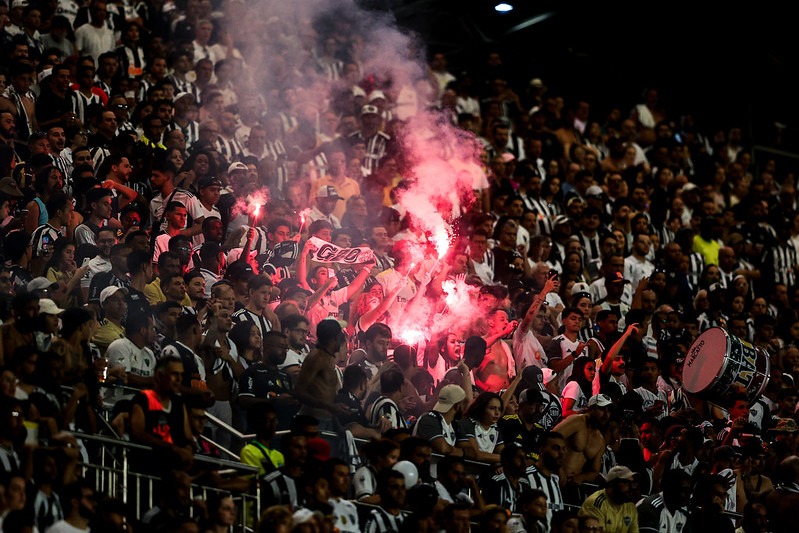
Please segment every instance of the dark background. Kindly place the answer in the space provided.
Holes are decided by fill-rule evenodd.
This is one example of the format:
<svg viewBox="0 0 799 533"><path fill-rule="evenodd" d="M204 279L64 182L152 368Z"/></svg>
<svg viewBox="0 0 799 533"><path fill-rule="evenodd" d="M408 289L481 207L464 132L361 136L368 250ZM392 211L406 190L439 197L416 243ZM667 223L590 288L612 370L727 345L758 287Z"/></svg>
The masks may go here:
<svg viewBox="0 0 799 533"><path fill-rule="evenodd" d="M786 6L696 2L660 2L636 4L601 2L584 5L562 2L520 0L510 1L516 8L509 14L496 14L493 0L360 0L362 7L391 13L400 26L418 33L432 51L445 52L454 75L465 69L478 74L489 52L500 51L517 92L524 90L532 77L540 77L551 90L570 100L576 97L588 97L592 106L592 118L603 120L611 106L619 106L626 114L647 87L657 87L671 119L678 119L680 112L690 111L697 117L700 128L710 135L715 129L741 125L751 144L799 153L798 110L794 104L799 53L797 19ZM777 143L775 121L785 125L781 141ZM523 29L518 25L534 20L538 21Z"/></svg>

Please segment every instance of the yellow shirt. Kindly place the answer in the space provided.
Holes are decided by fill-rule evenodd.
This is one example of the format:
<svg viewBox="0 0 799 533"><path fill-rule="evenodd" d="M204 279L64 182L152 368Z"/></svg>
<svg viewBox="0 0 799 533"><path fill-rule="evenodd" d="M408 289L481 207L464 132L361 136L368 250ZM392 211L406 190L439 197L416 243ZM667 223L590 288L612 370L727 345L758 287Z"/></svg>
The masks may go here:
<svg viewBox="0 0 799 533"><path fill-rule="evenodd" d="M693 237L693 251L699 253L703 256L706 265L718 265L718 253L721 246L716 240L706 241L699 235Z"/></svg>
<svg viewBox="0 0 799 533"><path fill-rule="evenodd" d="M605 532L622 533L639 533L637 508L634 503L630 502L625 503L620 506L616 506L612 504L607 494L605 489L594 493L585 500L579 512L579 516L589 516L597 518L603 527Z"/></svg>
<svg viewBox="0 0 799 533"><path fill-rule="evenodd" d="M259 478L268 473L267 469L264 465L264 461L267 460L271 462L274 468L272 470L280 468L284 465L284 456L280 451L267 448L260 444L254 444L255 440L242 449L240 457L241 462L248 465L259 468L258 476Z"/></svg>
<svg viewBox="0 0 799 533"><path fill-rule="evenodd" d="M112 341L126 337L124 328L108 320L104 320L102 324L98 329L91 341L99 348L103 354L106 350Z"/></svg>
<svg viewBox="0 0 799 533"><path fill-rule="evenodd" d="M311 192L310 205L316 205L316 191L322 186L331 186L335 187L339 196L343 201L337 202L336 206L332 213L337 218L341 221L343 216L346 211L346 202L350 197L360 195L360 188L358 183L349 177L345 177L343 182L339 185L333 182L332 176L327 175L314 182L311 188Z"/></svg>
<svg viewBox="0 0 799 533"><path fill-rule="evenodd" d="M160 282L160 276L152 282L146 285L145 284L144 293L146 298L151 306L155 306L166 301L166 297L161 289ZM180 305L191 306L191 300L187 293Z"/></svg>

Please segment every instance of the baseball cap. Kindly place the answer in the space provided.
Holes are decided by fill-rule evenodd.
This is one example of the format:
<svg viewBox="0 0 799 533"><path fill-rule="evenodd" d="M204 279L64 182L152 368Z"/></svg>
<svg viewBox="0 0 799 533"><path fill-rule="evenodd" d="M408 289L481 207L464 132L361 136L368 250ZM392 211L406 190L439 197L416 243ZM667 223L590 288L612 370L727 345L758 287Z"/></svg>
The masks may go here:
<svg viewBox="0 0 799 533"><path fill-rule="evenodd" d="M714 450L712 458L714 462L720 460L731 460L740 455L732 446L726 445L722 445Z"/></svg>
<svg viewBox="0 0 799 533"><path fill-rule="evenodd" d="M545 399L541 391L536 387L531 387L522 391L519 396L518 401L519 404L532 403L544 403Z"/></svg>
<svg viewBox="0 0 799 533"><path fill-rule="evenodd" d="M604 394L596 394L589 399L588 403L588 407L594 406L601 407L606 407L612 405L612 401L610 397Z"/></svg>
<svg viewBox="0 0 799 533"><path fill-rule="evenodd" d="M373 102L374 100L381 99L385 100L387 99L385 95L382 91L378 90L373 90L369 95L369 99L368 97L369 102Z"/></svg>
<svg viewBox="0 0 799 533"><path fill-rule="evenodd" d="M0 180L0 196L5 196L11 198L22 198L24 195L20 189L16 181L11 177L5 177Z"/></svg>
<svg viewBox="0 0 799 533"><path fill-rule="evenodd" d="M124 295L127 295L127 290L123 288L115 286L110 286L103 289L100 294L100 304L103 305L106 299L110 297L119 291L123 291Z"/></svg>
<svg viewBox="0 0 799 533"><path fill-rule="evenodd" d="M224 185L221 180L215 177L211 176L205 176L199 180L197 185L198 189L201 189L213 186L218 186L220 187Z"/></svg>
<svg viewBox="0 0 799 533"><path fill-rule="evenodd" d="M230 164L227 170L228 175L229 174L236 171L248 171L248 168L244 163L240 162L235 162Z"/></svg>
<svg viewBox="0 0 799 533"><path fill-rule="evenodd" d="M622 479L620 480L632 481L635 475L629 468L625 466L617 465L610 469L607 474L606 477L607 482L613 482L611 481Z"/></svg>
<svg viewBox="0 0 799 533"><path fill-rule="evenodd" d="M35 278L29 282L26 287L27 291L30 292L51 288L50 287L56 283L51 281L45 277L40 276Z"/></svg>
<svg viewBox="0 0 799 533"><path fill-rule="evenodd" d="M543 80L540 78L532 78L530 81L530 86L536 88L542 88L545 86Z"/></svg>
<svg viewBox="0 0 799 533"><path fill-rule="evenodd" d="M180 92L174 96L173 101L176 102L181 99L184 98L191 98L192 102L196 103L196 99L192 93L188 92Z"/></svg>
<svg viewBox="0 0 799 533"><path fill-rule="evenodd" d="M603 196L604 192L601 187L597 185L593 185L589 187L588 187L585 193L587 197L592 197Z"/></svg>
<svg viewBox="0 0 799 533"><path fill-rule="evenodd" d="M437 403L434 405L433 410L440 413L446 413L455 405L464 399L466 395L462 387L454 384L446 385L440 390Z"/></svg>
<svg viewBox="0 0 799 533"><path fill-rule="evenodd" d="M362 97L366 97L367 96L365 90L359 86L355 85L352 89L352 93L354 97L358 97L358 96Z"/></svg>
<svg viewBox="0 0 799 533"><path fill-rule="evenodd" d="M341 199L335 187L330 185L323 185L317 189L316 198L330 198Z"/></svg>
<svg viewBox="0 0 799 533"><path fill-rule="evenodd" d="M26 0L13 0L12 4L11 5L11 9L19 8L23 8L28 6L28 1Z"/></svg>
<svg viewBox="0 0 799 533"><path fill-rule="evenodd" d="M613 272L605 277L605 283L630 283L630 281L626 280L621 272Z"/></svg>
<svg viewBox="0 0 799 533"><path fill-rule="evenodd" d="M587 283L581 282L577 282L579 283L575 283L572 287L572 295L575 295L579 293L589 293L589 287Z"/></svg>
<svg viewBox="0 0 799 533"><path fill-rule="evenodd" d="M246 280L254 274L252 267L247 263L243 261L236 261L228 265L226 272L225 277L229 279L239 279Z"/></svg>
<svg viewBox="0 0 799 533"><path fill-rule="evenodd" d="M799 431L799 427L796 422L796 421L790 418L779 418L776 425L769 430L769 431L790 433L794 433Z"/></svg>
<svg viewBox="0 0 799 533"><path fill-rule="evenodd" d="M564 215L560 215L556 216L553 222L553 226L555 226L563 224L570 224L571 220L568 216Z"/></svg>
<svg viewBox="0 0 799 533"><path fill-rule="evenodd" d="M39 314L58 315L64 312L64 310L58 307L53 300L44 298L39 300Z"/></svg>
<svg viewBox="0 0 799 533"><path fill-rule="evenodd" d="M367 104L363 106L361 110L361 114L362 116L368 114L378 114L379 112L378 108L376 106Z"/></svg>

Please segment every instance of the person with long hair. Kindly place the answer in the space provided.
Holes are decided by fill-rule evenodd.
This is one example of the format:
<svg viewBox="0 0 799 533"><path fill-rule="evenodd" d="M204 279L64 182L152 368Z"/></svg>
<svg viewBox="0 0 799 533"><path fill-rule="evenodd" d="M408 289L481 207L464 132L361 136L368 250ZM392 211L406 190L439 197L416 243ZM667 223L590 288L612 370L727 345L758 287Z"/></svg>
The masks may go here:
<svg viewBox="0 0 799 533"><path fill-rule="evenodd" d="M55 242L52 257L45 267L45 276L48 280L57 284L65 289L50 296L59 305L63 307L73 307L83 303L82 294L79 284L82 277L90 269L88 264L81 267L76 267L75 256L75 244L65 237L60 237Z"/></svg>
<svg viewBox="0 0 799 533"><path fill-rule="evenodd" d="M262 340L260 329L251 322L246 321L237 323L227 335L237 348L238 357L238 361L245 369L261 360Z"/></svg>
<svg viewBox="0 0 799 533"><path fill-rule="evenodd" d="M595 361L588 357L579 357L574 361L572 373L568 381L561 394L561 400L563 415L564 419L571 415L583 412L588 408L588 401L592 395L592 385L596 372L596 365Z"/></svg>
<svg viewBox="0 0 799 533"><path fill-rule="evenodd" d="M377 480L380 475L391 470L398 460L400 453L400 445L393 440L382 438L383 439L372 440L363 446L362 451L368 462L355 472L353 485L355 499L365 504L379 505L381 500L380 496L377 492Z"/></svg>
<svg viewBox="0 0 799 533"><path fill-rule="evenodd" d="M236 521L237 513L237 508L235 502L230 494L212 493L207 500L207 520L202 530L205 533L229 533Z"/></svg>
<svg viewBox="0 0 799 533"><path fill-rule="evenodd" d="M192 190L203 178L210 177L218 177L218 167L214 157L208 150L201 150L192 154L186 161L176 177L176 186L188 190Z"/></svg>
<svg viewBox="0 0 799 533"><path fill-rule="evenodd" d="M578 252L568 252L563 262L563 270L561 274L561 283L565 283L572 280L577 283L590 283L590 278L584 264L584 259L582 254Z"/></svg>
<svg viewBox="0 0 799 533"><path fill-rule="evenodd" d="M492 392L482 392L469 407L464 417L457 424L457 446L464 449L465 456L478 461L490 463L498 463L500 459L499 454L505 446L497 424L503 413L504 409L500 395Z"/></svg>

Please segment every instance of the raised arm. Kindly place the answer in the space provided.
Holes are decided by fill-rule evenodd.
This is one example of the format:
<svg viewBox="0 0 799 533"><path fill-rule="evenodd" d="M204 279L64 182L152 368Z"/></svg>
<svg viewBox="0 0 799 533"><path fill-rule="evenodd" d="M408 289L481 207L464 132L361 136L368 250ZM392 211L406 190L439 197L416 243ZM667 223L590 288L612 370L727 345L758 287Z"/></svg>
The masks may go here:
<svg viewBox="0 0 799 533"><path fill-rule="evenodd" d="M559 285L559 283L556 276L550 276L541 292L534 298L519 327L520 333L522 335L526 334L529 330L536 315L543 304L548 293L556 290Z"/></svg>
<svg viewBox="0 0 799 533"><path fill-rule="evenodd" d="M617 358L626 341L633 333L637 332L640 325L636 323L637 324L629 324L622 335L611 348L605 358L599 371L604 375L610 374L613 361Z"/></svg>

